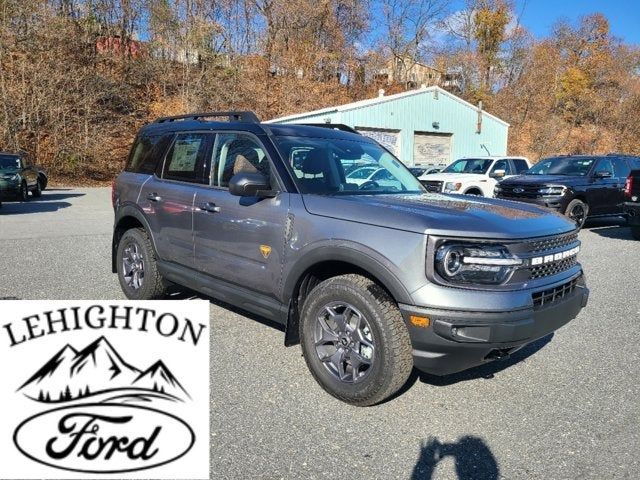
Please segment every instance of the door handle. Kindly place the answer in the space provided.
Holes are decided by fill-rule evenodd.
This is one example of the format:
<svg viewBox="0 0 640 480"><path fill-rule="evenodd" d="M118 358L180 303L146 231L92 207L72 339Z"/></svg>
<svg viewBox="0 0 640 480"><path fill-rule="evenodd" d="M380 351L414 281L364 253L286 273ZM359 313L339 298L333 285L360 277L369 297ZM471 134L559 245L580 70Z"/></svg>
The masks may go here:
<svg viewBox="0 0 640 480"><path fill-rule="evenodd" d="M152 193L148 193L147 195L147 199L153 202L157 202L161 200L163 198L156 193L154 192Z"/></svg>
<svg viewBox="0 0 640 480"><path fill-rule="evenodd" d="M220 207L216 206L215 203L209 202L205 202L207 203L200 204L199 209L206 212L213 213L219 213L220 211Z"/></svg>

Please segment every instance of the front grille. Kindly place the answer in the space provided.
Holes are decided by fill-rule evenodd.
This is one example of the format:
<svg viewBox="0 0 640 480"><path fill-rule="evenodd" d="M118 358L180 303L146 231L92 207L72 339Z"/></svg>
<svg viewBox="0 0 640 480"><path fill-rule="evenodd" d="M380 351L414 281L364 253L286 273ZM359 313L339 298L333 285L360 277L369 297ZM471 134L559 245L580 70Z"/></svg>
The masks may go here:
<svg viewBox="0 0 640 480"><path fill-rule="evenodd" d="M571 294L577 288L579 277L573 280L557 287L532 294L532 297L534 308L539 308L545 305L547 305L560 300Z"/></svg>
<svg viewBox="0 0 640 480"><path fill-rule="evenodd" d="M501 183L500 186L501 190L498 196L502 198L537 198L541 196L537 191L542 187L538 186L522 185Z"/></svg>
<svg viewBox="0 0 640 480"><path fill-rule="evenodd" d="M571 244L577 241L578 237L578 233L574 232L569 234L546 238L541 240L534 240L528 243L529 247L531 253L537 253L545 251L563 247Z"/></svg>
<svg viewBox="0 0 640 480"><path fill-rule="evenodd" d="M533 280L557 274L567 270L571 268L577 264L577 260L576 256L571 257L546 264L529 267L530 277Z"/></svg>
<svg viewBox="0 0 640 480"><path fill-rule="evenodd" d="M428 192L433 192L438 193L442 191L443 181L432 181L424 180L426 181L422 181L423 186L427 189Z"/></svg>

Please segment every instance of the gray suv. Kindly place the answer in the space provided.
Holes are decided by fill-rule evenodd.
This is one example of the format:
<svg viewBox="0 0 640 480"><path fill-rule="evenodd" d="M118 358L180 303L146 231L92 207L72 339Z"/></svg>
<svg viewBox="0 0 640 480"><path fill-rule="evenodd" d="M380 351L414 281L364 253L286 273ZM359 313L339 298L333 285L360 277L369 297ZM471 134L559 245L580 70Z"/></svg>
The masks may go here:
<svg viewBox="0 0 640 480"><path fill-rule="evenodd" d="M164 118L142 128L134 144L126 167L113 184L113 204L116 211L111 264L128 299L161 299L169 287L180 285L275 321L285 326L285 345L300 344L311 374L326 391L347 403L364 406L384 401L405 383L413 367L437 375L450 374L503 357L570 322L587 303L588 292L577 254L580 248L575 223L537 206L492 199L429 193L402 163L376 142L340 125L282 125L261 123L251 112L219 112ZM379 180L352 181L348 174L366 165L384 170Z"/></svg>

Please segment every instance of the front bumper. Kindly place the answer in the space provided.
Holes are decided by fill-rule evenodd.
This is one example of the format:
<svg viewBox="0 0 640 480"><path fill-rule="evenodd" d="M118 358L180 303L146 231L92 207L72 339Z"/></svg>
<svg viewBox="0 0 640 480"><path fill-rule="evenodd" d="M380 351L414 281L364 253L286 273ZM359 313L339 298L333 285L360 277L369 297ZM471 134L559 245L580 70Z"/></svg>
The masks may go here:
<svg viewBox="0 0 640 480"><path fill-rule="evenodd" d="M640 226L640 203L632 202L625 202L623 209L624 214L626 214L628 219L628 224L631 226Z"/></svg>
<svg viewBox="0 0 640 480"><path fill-rule="evenodd" d="M0 198L12 198L18 195L20 190L20 184L17 182L11 182L0 178Z"/></svg>
<svg viewBox="0 0 640 480"><path fill-rule="evenodd" d="M463 311L425 308L405 305L400 306L411 336L413 348L414 365L418 370L437 375L444 375L458 372L493 360L509 354L522 347L558 329L577 316L580 311L587 303L589 294L584 276L581 274L559 285L530 291L531 304L521 309L493 312ZM430 327L415 327L410 320L411 315L430 318Z"/></svg>

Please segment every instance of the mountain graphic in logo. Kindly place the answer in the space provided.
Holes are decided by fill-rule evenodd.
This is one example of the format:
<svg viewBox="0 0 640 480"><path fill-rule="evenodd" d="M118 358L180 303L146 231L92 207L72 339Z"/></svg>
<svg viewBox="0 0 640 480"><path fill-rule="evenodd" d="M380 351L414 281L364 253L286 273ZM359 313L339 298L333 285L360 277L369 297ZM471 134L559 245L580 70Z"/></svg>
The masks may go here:
<svg viewBox="0 0 640 480"><path fill-rule="evenodd" d="M182 401L185 396L189 398L189 394L160 359L143 371L126 362L105 337L101 336L80 351L67 344L46 363L18 389L28 398L45 403L62 403L99 396L105 401L119 400L125 402L135 400L143 401L153 398L161 398L174 401Z"/></svg>

